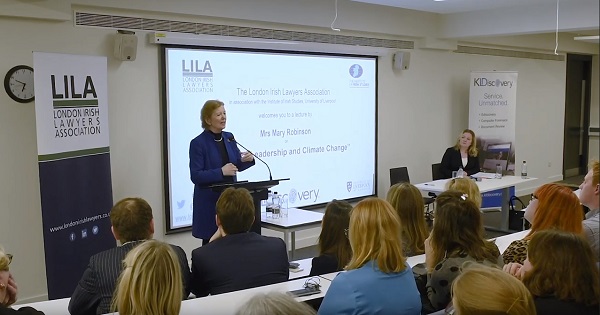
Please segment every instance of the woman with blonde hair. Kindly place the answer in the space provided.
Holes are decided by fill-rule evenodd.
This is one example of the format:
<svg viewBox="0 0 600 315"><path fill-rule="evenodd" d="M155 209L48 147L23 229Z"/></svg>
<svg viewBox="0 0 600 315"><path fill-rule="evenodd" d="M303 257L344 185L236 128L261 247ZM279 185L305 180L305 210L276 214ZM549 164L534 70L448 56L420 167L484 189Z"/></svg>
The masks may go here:
<svg viewBox="0 0 600 315"><path fill-rule="evenodd" d="M503 254L504 264L514 262L522 264L527 256L527 249L529 240L539 231L550 229L557 229L568 232L582 234L582 228L583 212L578 198L569 187L556 184L545 184L537 189L532 195L531 201L525 211L524 217L531 223L531 227L530 231L523 239L514 241L506 249Z"/></svg>
<svg viewBox="0 0 600 315"><path fill-rule="evenodd" d="M386 199L395 209L399 216L401 228L401 236L404 255L407 256L419 255L424 253L424 243L429 234L425 219L423 199L421 193L416 187L409 183L399 183L392 186L388 192Z"/></svg>
<svg viewBox="0 0 600 315"><path fill-rule="evenodd" d="M312 315L316 314L313 308L302 302L297 301L292 297L284 293L278 292L272 292L270 293L261 293L254 296L240 307L236 314L237 315L266 315L264 314L273 315Z"/></svg>
<svg viewBox="0 0 600 315"><path fill-rule="evenodd" d="M17 310L12 309L9 306L16 302L18 289L17 290L17 285L12 276L9 269L9 266L12 261L12 255L5 253L3 248L0 244L0 315L43 315L45 314L30 307L23 307Z"/></svg>
<svg viewBox="0 0 600 315"><path fill-rule="evenodd" d="M319 275L333 272L341 270L347 265L352 255L352 250L348 239L346 235L349 226L350 214L352 207L347 201L333 200L327 206L321 224L321 230L318 241L319 256L312 259L312 265L310 273L311 276Z"/></svg>
<svg viewBox="0 0 600 315"><path fill-rule="evenodd" d="M462 273L454 280L452 287L452 304L457 314L462 315L496 314L517 315L536 315L536 309L532 296L525 286L518 280L499 269L486 266L481 264L471 263L465 263Z"/></svg>
<svg viewBox="0 0 600 315"><path fill-rule="evenodd" d="M505 271L521 279L533 296L538 314L543 315L565 314L596 315L600 313L600 281L598 269L591 247L587 241L582 235L558 230L545 230L534 234L529 243L527 257L523 265L516 263L511 263L504 266Z"/></svg>
<svg viewBox="0 0 600 315"><path fill-rule="evenodd" d="M480 210L482 203L482 197L478 186L475 181L469 178L453 178L448 181L445 186L446 190L454 190L459 191L467 195L471 201L473 201Z"/></svg>
<svg viewBox="0 0 600 315"><path fill-rule="evenodd" d="M452 172L462 168L466 174L464 175L472 175L480 171L480 165L478 155L478 150L476 146L476 139L474 131L466 128L459 136L455 145L447 149L444 154L439 169L444 178L452 178Z"/></svg>
<svg viewBox="0 0 600 315"><path fill-rule="evenodd" d="M391 314L418 315L421 311L421 304L418 291L411 271L402 252L400 232L400 221L398 215L394 209L387 201L377 198L366 198L358 203L351 212L349 232L349 239L354 254L344 272L339 274L332 282L325 296L317 314L325 315L332 314L378 314L382 315Z"/></svg>
<svg viewBox="0 0 600 315"><path fill-rule="evenodd" d="M181 271L177 256L170 245L156 240L147 240L130 251L124 260L125 268L120 277L113 301L113 309L123 315L178 315L180 310L182 297L182 282Z"/></svg>
<svg viewBox="0 0 600 315"><path fill-rule="evenodd" d="M467 195L457 191L449 190L440 194L436 199L435 219L431 234L425 243L425 264L427 275L425 289L427 298L423 298L424 308L435 311L445 308L450 301L450 288L455 278L459 275L460 269L464 262L469 261L500 267L502 266L502 260L498 247L492 242L485 239L481 214L474 202L469 199ZM415 267L415 272L418 276L417 280L421 285L423 281L419 269Z"/></svg>

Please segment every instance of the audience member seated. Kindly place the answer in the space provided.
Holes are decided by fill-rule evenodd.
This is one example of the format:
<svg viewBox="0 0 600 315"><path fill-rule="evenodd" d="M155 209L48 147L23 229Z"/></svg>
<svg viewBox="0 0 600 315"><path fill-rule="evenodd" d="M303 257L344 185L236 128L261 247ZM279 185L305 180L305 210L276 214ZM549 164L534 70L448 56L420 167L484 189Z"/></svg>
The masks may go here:
<svg viewBox="0 0 600 315"><path fill-rule="evenodd" d="M536 233L530 240L527 258L523 265L516 263L511 263L504 266L504 270L522 280L525 285L533 295L538 315L570 314L587 315L596 315L600 313L600 280L596 260L588 243L582 235L556 230L546 230Z"/></svg>
<svg viewBox="0 0 600 315"><path fill-rule="evenodd" d="M125 198L114 205L110 212L111 228L114 237L123 245L99 253L91 257L89 263L70 300L68 310L73 315L103 314L109 312L111 300L116 287L116 282L123 268L122 262L128 252L136 246L153 237L154 229L154 224L151 206L143 199L139 198ZM170 245L178 257L183 285L182 290L184 299L188 296L190 292L188 288L190 275L190 271L186 254L180 246Z"/></svg>
<svg viewBox="0 0 600 315"><path fill-rule="evenodd" d="M599 179L600 167L598 161L592 161L590 169L585 177L583 182L580 186L581 192L580 190L579 198L581 203L591 210L585 215L585 219L583 222L583 231L591 246L594 253L594 257L598 260L600 260L600 196L600 188Z"/></svg>
<svg viewBox="0 0 600 315"><path fill-rule="evenodd" d="M463 271L455 280L452 286L452 305L458 315L498 314L515 315L536 315L535 305L532 296L525 286L518 280L499 269L473 263L466 263L463 267Z"/></svg>
<svg viewBox="0 0 600 315"><path fill-rule="evenodd" d="M516 262L522 265L527 255L527 249L529 240L533 237L536 232L552 228L575 233L582 233L582 226L583 214L580 203L577 197L570 188L556 184L546 184L536 189L528 206L525 210L524 216L531 224L530 232L522 239L514 241L506 248L503 254L504 263Z"/></svg>
<svg viewBox="0 0 600 315"><path fill-rule="evenodd" d="M498 267L502 267L502 259L498 247L492 242L485 239L482 219L480 211L473 201L461 192L451 190L441 193L436 199L435 218L431 234L425 242L425 271L420 264L413 268L422 295L423 307L426 312L444 309L451 300L450 289L455 278L459 275L461 266L467 261L472 261Z"/></svg>
<svg viewBox="0 0 600 315"><path fill-rule="evenodd" d="M128 253L124 261L124 269L119 279L113 302L113 311L118 311L120 315L178 315L181 307L182 293L182 277L178 257L170 245L156 240L148 240L137 246Z"/></svg>
<svg viewBox="0 0 600 315"><path fill-rule="evenodd" d="M368 198L359 202L351 212L349 232L349 239L354 254L346 268L346 272L341 273L334 278L325 296L317 314L325 315L334 314L393 314L418 315L421 311L421 304L418 291L409 266L403 254L400 236L400 223L398 215L394 209L387 201L377 198Z"/></svg>
<svg viewBox="0 0 600 315"><path fill-rule="evenodd" d="M465 173L465 176L474 174L480 171L480 167L478 155L478 150L476 146L476 139L474 131L466 128L459 136L455 145L446 150L442 158L439 169L444 178L452 178L452 171L458 171L461 167Z"/></svg>
<svg viewBox="0 0 600 315"><path fill-rule="evenodd" d="M400 183L392 186L387 194L386 200L394 207L400 218L402 247L405 257L424 254L424 243L429 234L425 219L424 204L421 192L414 186L409 183Z"/></svg>
<svg viewBox="0 0 600 315"><path fill-rule="evenodd" d="M478 186L475 181L469 178L456 178L448 181L445 186L446 190L453 190L461 192L467 195L470 200L473 201L478 208L481 209L482 201L482 197Z"/></svg>
<svg viewBox="0 0 600 315"><path fill-rule="evenodd" d="M278 292L273 292L266 294L258 294L254 296L239 308L235 315L312 315L317 314L311 307L304 303L296 301L294 298L284 293Z"/></svg>
<svg viewBox="0 0 600 315"><path fill-rule="evenodd" d="M210 243L193 250L192 255L192 292L198 297L218 294L276 283L287 281L289 276L289 264L287 256L286 244L279 238L262 236L249 231L254 221L254 206L252 198L248 190L242 188L236 189L231 187L223 191L216 204L216 222L218 229L211 239Z"/></svg>
<svg viewBox="0 0 600 315"><path fill-rule="evenodd" d="M12 255L5 253L3 247L0 245L0 315L43 315L45 314L30 307L23 307L16 310L9 307L11 305L17 300L18 287L10 272L9 267L12 260Z"/></svg>
<svg viewBox="0 0 600 315"><path fill-rule="evenodd" d="M327 205L321 224L321 230L318 241L319 256L312 259L312 267L310 271L311 276L324 274L342 270L350 260L352 253L349 241L346 234L349 226L350 211L352 207L348 202L343 201L334 200Z"/></svg>

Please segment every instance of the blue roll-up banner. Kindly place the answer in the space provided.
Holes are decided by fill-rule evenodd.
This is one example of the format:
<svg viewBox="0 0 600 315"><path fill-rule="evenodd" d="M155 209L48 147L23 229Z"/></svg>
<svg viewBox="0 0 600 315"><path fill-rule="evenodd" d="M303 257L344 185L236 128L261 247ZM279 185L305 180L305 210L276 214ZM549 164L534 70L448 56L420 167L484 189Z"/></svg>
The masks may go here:
<svg viewBox="0 0 600 315"><path fill-rule="evenodd" d="M107 85L107 57L86 56L33 52L36 120L42 217L48 294L48 299L57 299L71 296L92 255L117 245L110 229L111 225L108 215L113 203L109 147Z"/></svg>
<svg viewBox="0 0 600 315"><path fill-rule="evenodd" d="M479 154L479 160L483 172L495 173L498 165L502 168L504 175L515 175L515 139L516 109L516 96L518 72L514 71L472 71L470 85L469 116L469 128L475 132ZM482 208L498 208L502 206L502 189L482 194ZM515 188L511 186L510 191L512 196L515 192Z"/></svg>

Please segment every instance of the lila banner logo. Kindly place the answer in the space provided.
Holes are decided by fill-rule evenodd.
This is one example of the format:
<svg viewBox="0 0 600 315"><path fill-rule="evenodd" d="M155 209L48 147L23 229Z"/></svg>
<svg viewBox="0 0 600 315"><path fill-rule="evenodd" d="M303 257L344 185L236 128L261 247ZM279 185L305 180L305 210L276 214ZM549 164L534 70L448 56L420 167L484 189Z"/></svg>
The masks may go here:
<svg viewBox="0 0 600 315"><path fill-rule="evenodd" d="M57 80L55 75L50 76L52 92L53 119L54 119L55 138L67 138L91 135L97 135L101 133L100 122L100 113L97 93L91 76L86 76L84 80L73 75L63 75L63 80Z"/></svg>
<svg viewBox="0 0 600 315"><path fill-rule="evenodd" d="M347 190L349 193L352 189L352 181L348 181L347 184Z"/></svg>

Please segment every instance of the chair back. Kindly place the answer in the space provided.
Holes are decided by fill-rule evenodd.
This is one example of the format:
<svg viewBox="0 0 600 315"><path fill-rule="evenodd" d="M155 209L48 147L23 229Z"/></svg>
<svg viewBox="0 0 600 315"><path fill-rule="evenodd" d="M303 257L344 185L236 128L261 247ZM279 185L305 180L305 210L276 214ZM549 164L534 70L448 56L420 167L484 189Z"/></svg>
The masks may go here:
<svg viewBox="0 0 600 315"><path fill-rule="evenodd" d="M400 167L396 168L391 168L390 171L390 185L394 185L394 184L406 182L406 183L410 183L409 175L408 172L407 167Z"/></svg>
<svg viewBox="0 0 600 315"><path fill-rule="evenodd" d="M434 165L433 163L431 167L432 171L432 180L434 180L443 179L443 175L440 170L441 163L435 163Z"/></svg>

